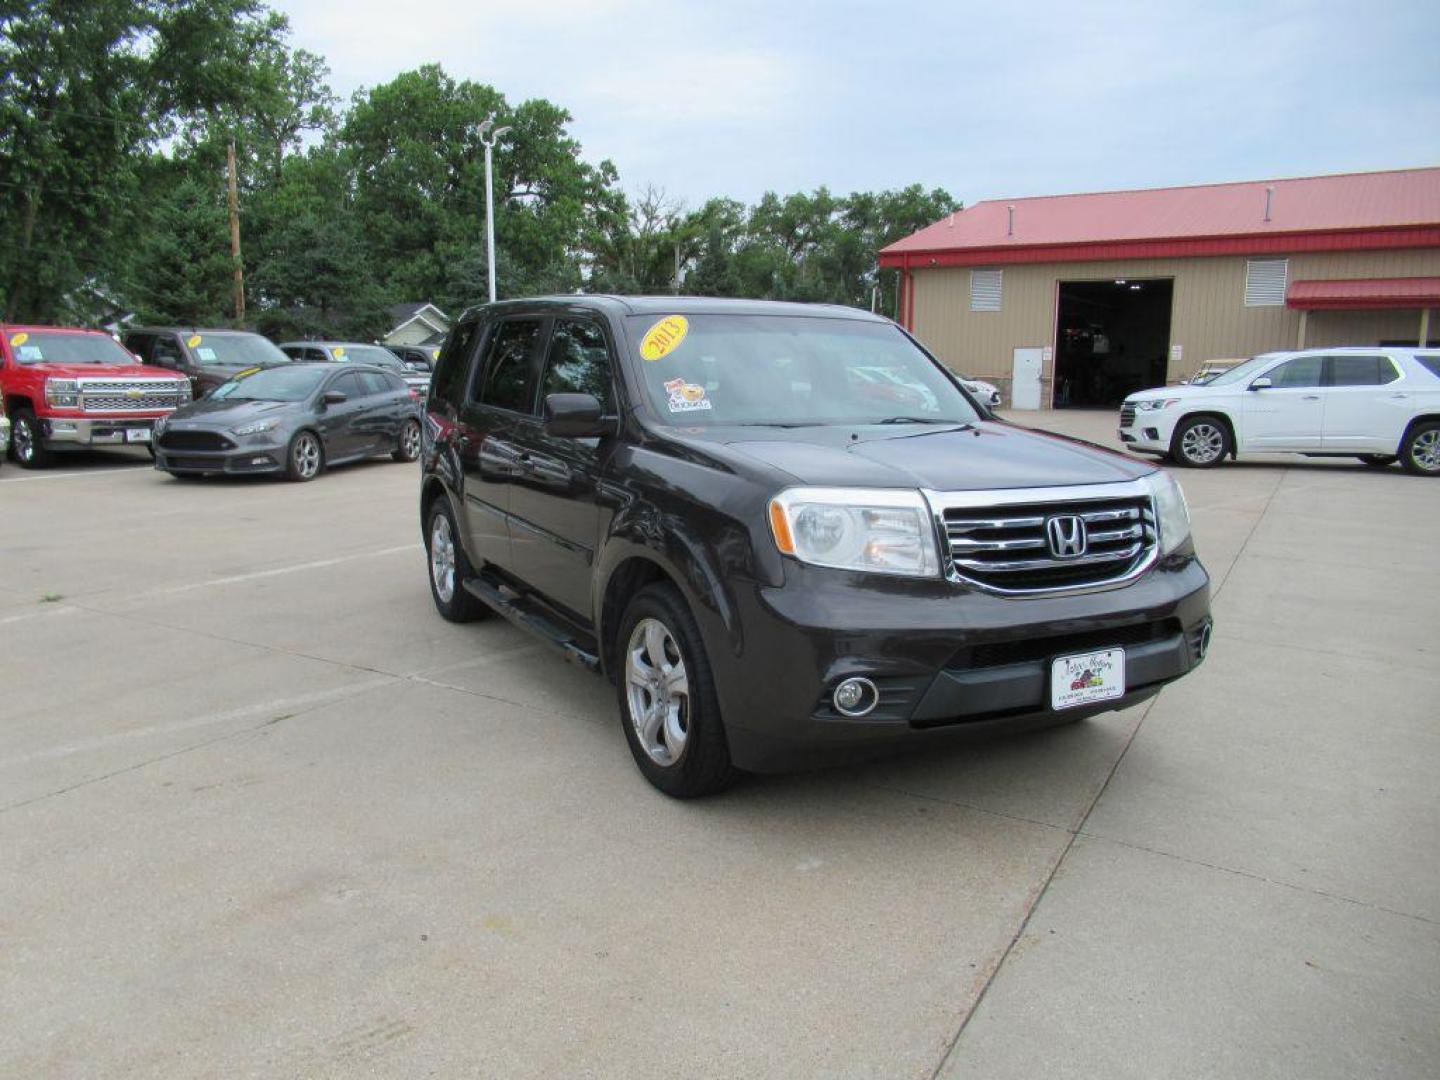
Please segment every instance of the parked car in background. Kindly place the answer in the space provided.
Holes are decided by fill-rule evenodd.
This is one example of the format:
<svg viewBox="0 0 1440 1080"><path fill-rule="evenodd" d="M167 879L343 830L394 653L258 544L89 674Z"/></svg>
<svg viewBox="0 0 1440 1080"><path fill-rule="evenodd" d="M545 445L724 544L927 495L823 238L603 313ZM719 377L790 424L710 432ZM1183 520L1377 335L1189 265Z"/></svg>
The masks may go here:
<svg viewBox="0 0 1440 1080"><path fill-rule="evenodd" d="M440 345L387 345L386 347L396 354L411 370L428 374L433 370L434 364L440 353Z"/></svg>
<svg viewBox="0 0 1440 1080"><path fill-rule="evenodd" d="M279 347L284 353L294 359L310 362L348 362L369 364L392 372L399 376L422 397L428 389L431 377L428 368L423 372L415 372L387 347L372 344L336 341L293 341L282 343Z"/></svg>
<svg viewBox="0 0 1440 1080"><path fill-rule="evenodd" d="M0 386L0 463L5 458L8 452L11 424L5 408L5 402L3 386Z"/></svg>
<svg viewBox="0 0 1440 1080"><path fill-rule="evenodd" d="M23 468L40 468L50 463L55 452L93 447L151 443L153 423L192 399L189 381L176 373L142 365L135 356L104 332L74 328L8 325L0 327L0 388L11 425L10 453Z"/></svg>
<svg viewBox="0 0 1440 1080"><path fill-rule="evenodd" d="M142 327L126 330L122 342L145 363L182 373L191 380L193 397L202 397L243 370L268 367L289 362L288 358L268 339L259 334L239 330L172 327Z"/></svg>
<svg viewBox="0 0 1440 1080"><path fill-rule="evenodd" d="M425 416L419 513L435 607L452 622L497 612L615 685L622 727L641 774L665 793L686 798L722 789L739 770L774 771L906 745L932 748L949 735L1060 724L1143 701L1202 662L1211 637L1208 578L1194 552L1183 494L1167 472L1099 447L989 419L946 369L892 322L850 308L695 298L578 296L498 303L466 312L442 350Z"/></svg>
<svg viewBox="0 0 1440 1080"><path fill-rule="evenodd" d="M1371 466L1385 467L1399 460L1406 470L1418 475L1440 476L1440 351L1389 347L1352 347L1263 354L1221 373L1202 385L1163 387L1127 396L1120 412L1119 438L1130 450L1167 457L1184 466L1211 467L1238 453L1297 453L1313 457L1354 457Z"/></svg>
<svg viewBox="0 0 1440 1080"><path fill-rule="evenodd" d="M386 453L398 461L416 461L420 450L421 405L397 375L371 366L300 362L243 373L199 401L177 411L156 430L156 468L177 475L236 474L283 474L293 481L313 480L324 468Z"/></svg>
<svg viewBox="0 0 1440 1080"><path fill-rule="evenodd" d="M1003 398L996 386L984 380L970 378L963 375L958 375L959 380L964 388L992 409L997 408L1002 404Z"/></svg>

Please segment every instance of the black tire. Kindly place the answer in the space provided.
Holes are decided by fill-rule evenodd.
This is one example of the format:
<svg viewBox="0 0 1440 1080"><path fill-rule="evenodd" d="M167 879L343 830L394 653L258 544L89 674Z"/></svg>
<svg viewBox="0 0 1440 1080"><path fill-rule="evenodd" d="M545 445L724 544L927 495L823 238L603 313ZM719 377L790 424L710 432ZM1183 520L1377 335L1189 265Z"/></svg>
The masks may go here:
<svg viewBox="0 0 1440 1080"><path fill-rule="evenodd" d="M1400 460L1404 469L1414 475L1430 477L1440 477L1440 422L1426 421L1414 425L1406 435L1401 446Z"/></svg>
<svg viewBox="0 0 1440 1080"><path fill-rule="evenodd" d="M292 438L287 450L286 465L286 478L295 482L307 482L316 478L324 470L325 462L323 445L316 433L307 429L296 433Z"/></svg>
<svg viewBox="0 0 1440 1080"><path fill-rule="evenodd" d="M421 450L421 433L419 421L414 419L407 419L402 425L396 448L391 454L394 461L404 463L418 460Z"/></svg>
<svg viewBox="0 0 1440 1080"><path fill-rule="evenodd" d="M34 413L30 408L22 406L16 408L11 417L12 424L10 453L12 457L20 467L28 469L40 469L48 467L53 462L53 455L42 447L39 424Z"/></svg>
<svg viewBox="0 0 1440 1080"><path fill-rule="evenodd" d="M428 577L433 600L440 615L448 621L462 623L474 621L489 614L491 609L464 588L463 582L475 574L459 538L460 534L448 497L441 495L432 502L426 514L424 537ZM437 566L436 546L439 541L449 545L449 580L447 589L441 568ZM442 554L441 563L447 557Z"/></svg>
<svg viewBox="0 0 1440 1080"><path fill-rule="evenodd" d="M1183 419L1173 432L1170 450L1170 455L1177 465L1193 468L1211 468L1221 463L1233 450L1229 432L1225 424L1216 417L1203 414Z"/></svg>
<svg viewBox="0 0 1440 1080"><path fill-rule="evenodd" d="M729 787L739 775L732 765L712 673L697 625L684 599L672 585L658 583L647 586L634 596L621 619L617 640L616 673L622 727L637 767L650 783L668 796L685 799L715 794ZM668 635L666 650L674 646L686 687L683 700L675 705L676 727L684 732L683 744L668 763L657 759L647 747L632 712L630 648L633 636L642 624L659 624ZM658 684L635 683L637 693L647 697L659 709ZM657 748L666 753L664 734L670 726L662 721L657 728ZM673 699L667 689L662 699L666 708Z"/></svg>
<svg viewBox="0 0 1440 1080"><path fill-rule="evenodd" d="M1367 466L1374 468L1385 468L1395 463L1398 459L1396 455L1373 454L1363 454L1358 456L1360 461Z"/></svg>

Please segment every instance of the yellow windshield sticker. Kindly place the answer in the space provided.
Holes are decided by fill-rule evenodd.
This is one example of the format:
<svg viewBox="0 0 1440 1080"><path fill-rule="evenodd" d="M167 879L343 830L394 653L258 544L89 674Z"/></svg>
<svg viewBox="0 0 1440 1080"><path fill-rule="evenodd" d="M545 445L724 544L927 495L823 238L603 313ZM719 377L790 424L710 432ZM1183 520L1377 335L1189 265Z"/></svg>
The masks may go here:
<svg viewBox="0 0 1440 1080"><path fill-rule="evenodd" d="M331 349L331 352L334 358L341 359L345 356L345 347L337 346Z"/></svg>
<svg viewBox="0 0 1440 1080"><path fill-rule="evenodd" d="M10 345L17 347L24 345L28 340L28 333L24 332L19 332L12 336L10 340Z"/></svg>
<svg viewBox="0 0 1440 1080"><path fill-rule="evenodd" d="M651 327L642 340L640 350L643 359L647 361L657 361L678 348L688 333L688 321L684 316L672 315L662 319Z"/></svg>
<svg viewBox="0 0 1440 1080"><path fill-rule="evenodd" d="M252 367L238 372L233 377L237 379L245 378L258 372L263 369L256 367Z"/></svg>
<svg viewBox="0 0 1440 1080"><path fill-rule="evenodd" d="M440 349L436 348L431 350L432 359L437 359L440 353Z"/></svg>
<svg viewBox="0 0 1440 1080"><path fill-rule="evenodd" d="M194 348L200 345L203 339L201 335L195 334L188 338L186 343L189 348Z"/></svg>

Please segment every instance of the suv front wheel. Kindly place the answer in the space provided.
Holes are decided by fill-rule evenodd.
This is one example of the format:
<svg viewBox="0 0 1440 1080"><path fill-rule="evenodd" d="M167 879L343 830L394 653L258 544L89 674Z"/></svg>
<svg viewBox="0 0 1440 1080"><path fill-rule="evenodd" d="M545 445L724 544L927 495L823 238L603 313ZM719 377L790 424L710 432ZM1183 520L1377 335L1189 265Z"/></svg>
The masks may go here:
<svg viewBox="0 0 1440 1080"><path fill-rule="evenodd" d="M1176 428L1172 438L1171 455L1178 464L1189 467L1206 468L1218 465L1231 450L1229 434L1224 424L1214 416L1202 415L1184 419Z"/></svg>
<svg viewBox="0 0 1440 1080"><path fill-rule="evenodd" d="M669 584L655 584L642 589L629 604L622 619L617 641L620 649L618 671L619 702L625 736L638 767L652 785L674 798L694 798L719 792L734 782L738 773L732 766L709 665L695 620L682 596Z"/></svg>

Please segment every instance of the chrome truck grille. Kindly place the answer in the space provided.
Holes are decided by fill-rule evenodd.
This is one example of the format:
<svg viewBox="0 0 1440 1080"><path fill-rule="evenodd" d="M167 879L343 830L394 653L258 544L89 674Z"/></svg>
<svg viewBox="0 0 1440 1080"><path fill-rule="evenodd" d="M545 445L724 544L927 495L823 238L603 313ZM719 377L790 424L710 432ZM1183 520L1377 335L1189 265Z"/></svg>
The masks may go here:
<svg viewBox="0 0 1440 1080"><path fill-rule="evenodd" d="M1154 510L1148 488L1141 481L1076 487L966 492L927 492L946 546L946 562L951 579L997 593L1020 596L1089 591L1121 586L1135 579L1155 562L1158 550Z"/></svg>
<svg viewBox="0 0 1440 1080"><path fill-rule="evenodd" d="M90 413L111 413L139 411L173 410L186 399L181 397L182 380L164 380L137 378L116 378L102 379L82 378L77 380L81 410Z"/></svg>

